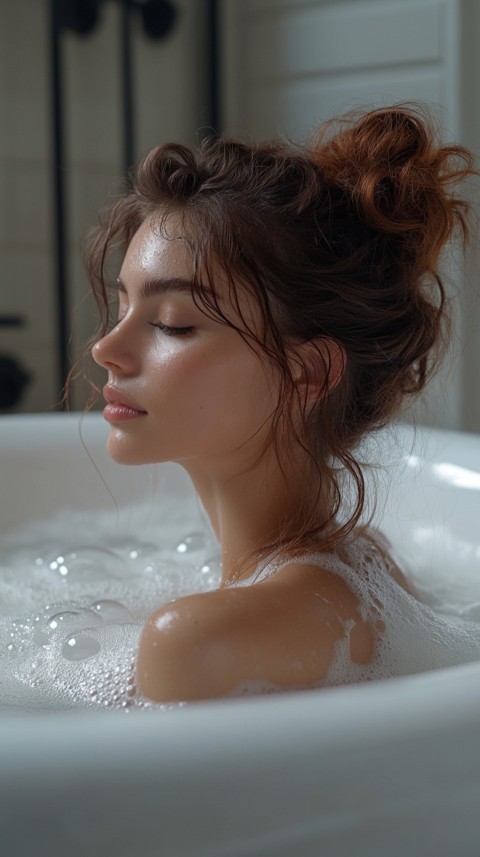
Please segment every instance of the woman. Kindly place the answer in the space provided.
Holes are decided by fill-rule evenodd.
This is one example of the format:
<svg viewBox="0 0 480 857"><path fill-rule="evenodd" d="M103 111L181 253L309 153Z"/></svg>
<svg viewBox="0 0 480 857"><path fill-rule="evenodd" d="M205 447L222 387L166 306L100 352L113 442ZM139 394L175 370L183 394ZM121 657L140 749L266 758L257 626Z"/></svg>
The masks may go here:
<svg viewBox="0 0 480 857"><path fill-rule="evenodd" d="M90 277L104 310L103 334L93 347L93 358L108 371L105 417L110 423L109 453L125 465L175 460L188 471L222 548L222 584L216 591L183 597L156 610L143 628L137 662L139 690L155 701L194 700L256 690L304 688L371 678L390 647L395 617L409 610L408 584L380 538L359 525L365 499L364 479L354 451L365 435L397 416L406 399L422 390L434 367L445 324L445 295L438 272L440 253L458 226L466 238L467 203L455 195L455 183L472 173L471 157L464 148L438 145L430 121L417 109L395 106L323 126L311 148L214 140L197 153L177 144L154 148L139 168L133 190L113 206L93 240L89 257ZM119 311L117 324L108 332L109 297L103 269L107 250L120 246L127 250L117 283ZM389 607L402 602L394 617Z"/></svg>

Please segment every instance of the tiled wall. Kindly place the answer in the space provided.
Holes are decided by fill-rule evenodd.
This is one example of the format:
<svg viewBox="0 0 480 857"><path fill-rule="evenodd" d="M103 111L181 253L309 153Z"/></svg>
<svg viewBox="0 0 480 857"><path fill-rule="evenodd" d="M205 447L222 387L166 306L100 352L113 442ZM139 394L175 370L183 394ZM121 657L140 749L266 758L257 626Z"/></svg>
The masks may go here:
<svg viewBox="0 0 480 857"><path fill-rule="evenodd" d="M54 351L55 331L54 325L53 270L51 255L51 200L48 170L49 160L49 116L45 98L48 80L47 55L47 28L43 5L33 0L25 0L21 3L5 2L0 5L0 102L1 106L0 149L0 312L24 315L26 322L23 328L0 329L0 352L18 356L27 370L42 381L29 386L23 405L27 409L46 409L54 404L57 394L57 381Z"/></svg>
<svg viewBox="0 0 480 857"><path fill-rule="evenodd" d="M0 353L17 357L33 378L17 411L45 410L55 406L60 394L56 354L51 166L50 60L49 57L48 0L1 0L0 13L0 314L21 313L27 319L23 328L0 329ZM85 230L94 222L107 194L117 192L122 169L120 65L120 18L118 4L105 0L97 30L84 38L67 32L62 43L64 82L66 153L65 185L67 197L69 300L72 311L71 358L75 357L95 326L96 317L82 265L80 249ZM151 41L143 32L138 17L133 23L137 154L138 158L154 144L170 139L193 142L197 131L206 121L204 0L179 0L176 27L166 41ZM74 403L80 405L80 391Z"/></svg>

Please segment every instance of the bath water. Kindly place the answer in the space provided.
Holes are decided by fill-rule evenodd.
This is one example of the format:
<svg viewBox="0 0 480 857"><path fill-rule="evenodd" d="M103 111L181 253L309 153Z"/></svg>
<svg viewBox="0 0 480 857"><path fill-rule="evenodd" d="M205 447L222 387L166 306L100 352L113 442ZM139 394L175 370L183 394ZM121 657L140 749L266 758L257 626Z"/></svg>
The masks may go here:
<svg viewBox="0 0 480 857"><path fill-rule="evenodd" d="M120 516L115 512L87 513L65 512L48 521L38 522L9 535L2 544L0 567L0 710L56 709L76 707L132 709L154 707L135 690L134 658L143 621L158 606L176 597L215 588L219 582L221 573L219 548L197 506L182 502L182 509L160 506L154 522L150 510L139 506Z"/></svg>
<svg viewBox="0 0 480 857"><path fill-rule="evenodd" d="M0 575L0 708L6 710L81 708L123 710L171 708L144 700L135 687L134 659L142 624L153 610L175 597L217 588L221 574L219 547L194 496L189 500L160 503L152 519L151 508L135 507L127 512L67 512L10 534L2 544ZM344 638L335 644L335 651L324 686L404 675L480 659L480 581L457 580L454 568L437 576L427 567L414 569L413 588L421 594L422 602L405 592L393 579L383 555L368 539L352 537L338 556L313 554L308 560L340 576L358 597L362 621L370 622L376 637L376 655L368 665L352 664L349 653L350 627L345 623ZM276 690L266 685L236 688L238 694ZM275 571L274 563L261 572L259 579Z"/></svg>

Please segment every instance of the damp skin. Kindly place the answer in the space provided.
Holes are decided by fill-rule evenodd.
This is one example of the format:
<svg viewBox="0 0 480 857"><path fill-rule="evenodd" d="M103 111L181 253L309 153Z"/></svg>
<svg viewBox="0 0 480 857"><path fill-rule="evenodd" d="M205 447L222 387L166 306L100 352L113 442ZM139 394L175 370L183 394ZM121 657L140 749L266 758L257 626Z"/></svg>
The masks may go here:
<svg viewBox="0 0 480 857"><path fill-rule="evenodd" d="M285 691L320 686L326 677L334 658L335 645L343 639L348 639L349 656L354 663L365 664L370 661L374 648L372 629L359 613L357 599L341 578L314 565L290 563L267 579L241 588L221 589L200 596L194 595L165 606L150 618L142 634L137 668L140 685L148 697L165 701L180 696L186 700L203 699L234 694L254 684Z"/></svg>
<svg viewBox="0 0 480 857"><path fill-rule="evenodd" d="M328 668L333 645L343 630L336 621L344 608L327 574L325 586L332 589L330 613L314 598L315 576L292 564L287 574L276 575L262 590L253 587L234 593L228 586L234 578L235 561L257 545L271 541L282 529L282 522L294 516L305 491L307 457L299 445L285 459L283 471L279 466L271 439L272 421L279 399L280 381L259 348L252 347L236 329L205 314L194 302L187 284L192 276L192 260L175 219L171 217L166 234L160 235L152 220L145 221L132 239L120 272L119 319L116 327L93 347L94 359L108 371L105 415L111 427L108 448L113 458L125 465L173 460L187 469L221 546L222 586L218 592L178 603L170 616L154 614L141 635L137 668L139 685L146 695L161 702L223 695L235 682L259 678L292 687L320 680ZM215 288L230 319L246 334L262 330L261 312L244 290L238 289L240 312L236 309L221 269L215 270ZM330 366L332 385L337 380L342 354L331 343ZM310 396L327 389L327 380L317 367L318 376L310 386ZM292 344L292 371L302 386L298 357ZM197 666L186 653L193 650L201 657ZM355 622L355 608L352 603L347 621ZM254 568L241 568L240 577L248 576ZM115 422L115 405L123 415ZM312 627L305 620L311 615Z"/></svg>
<svg viewBox="0 0 480 857"><path fill-rule="evenodd" d="M109 399L116 395L120 404L123 400L140 414L137 418L118 423L112 417L108 448L112 457L121 463L136 464L163 461L179 461L193 473L209 473L215 478L234 476L242 467L248 466L265 438L265 430L252 441L248 440L271 415L276 399L272 379L261 360L232 328L210 318L195 305L188 287L192 274L192 264L187 246L180 237L164 238L147 221L133 238L120 273L119 321L110 334L94 346L93 357L108 371L107 394ZM146 284L163 281L165 288L143 298ZM161 325L174 329L192 328L187 335L168 335ZM188 286L182 289L175 285L182 282Z"/></svg>
<svg viewBox="0 0 480 857"><path fill-rule="evenodd" d="M189 289L160 289L158 294L143 295L149 283L191 282L193 259L174 219L168 225L168 238L159 235L153 222L145 221L132 239L119 274L125 291L120 291L119 324L93 347L93 357L106 370L107 396L116 394L143 414L137 418L111 424L107 450L114 459L125 464L142 464L175 460L187 470L221 546L223 580L232 578L235 559L277 536L283 521L296 513L305 491L305 462L297 451L287 456L281 473L271 441L272 422L279 396L279 381L271 364L232 327L208 316L194 304ZM235 310L223 272L215 271L215 286L224 312L243 330L261 330L260 313L240 288L238 297L244 322ZM193 327L191 334L171 337L154 326L160 321L173 327ZM311 386L312 395L325 384L323 378ZM292 355L292 372L299 371ZM341 356L334 354L331 363Z"/></svg>

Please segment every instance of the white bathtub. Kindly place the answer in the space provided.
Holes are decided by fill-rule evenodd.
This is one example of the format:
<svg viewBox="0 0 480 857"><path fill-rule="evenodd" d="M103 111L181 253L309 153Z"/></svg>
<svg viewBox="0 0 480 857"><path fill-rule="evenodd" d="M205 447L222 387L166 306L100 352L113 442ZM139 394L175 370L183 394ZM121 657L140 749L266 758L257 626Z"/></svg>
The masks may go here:
<svg viewBox="0 0 480 857"><path fill-rule="evenodd" d="M0 849L9 857L184 857L284 857L460 857L478 857L480 846L480 662L426 674L372 684L283 696L196 704L169 713L63 712L0 715ZM419 435L412 458L412 437L408 429L397 429L393 455L392 492L382 526L414 562L450 561L452 567L475 563L480 570L480 437L431 431ZM78 416L0 417L0 533L60 508L102 507L112 501L78 440ZM151 490L147 469L117 468L102 452L107 428L99 417L87 417L83 436L120 504ZM181 470L164 466L163 488L181 493L190 490Z"/></svg>

